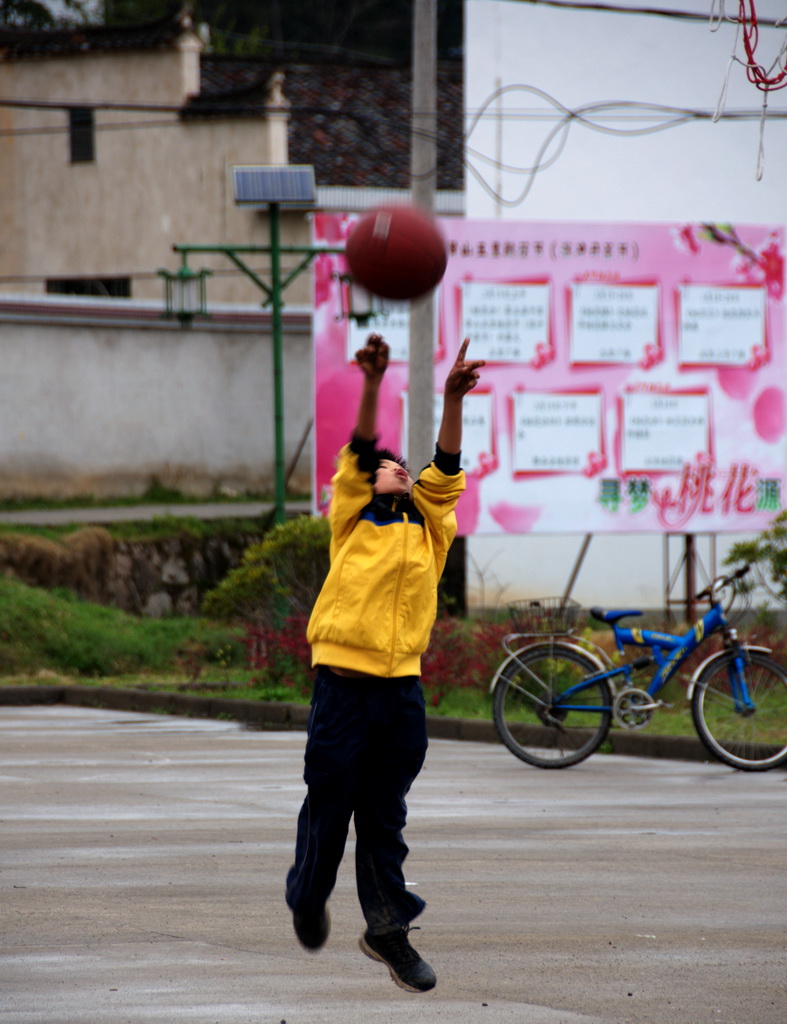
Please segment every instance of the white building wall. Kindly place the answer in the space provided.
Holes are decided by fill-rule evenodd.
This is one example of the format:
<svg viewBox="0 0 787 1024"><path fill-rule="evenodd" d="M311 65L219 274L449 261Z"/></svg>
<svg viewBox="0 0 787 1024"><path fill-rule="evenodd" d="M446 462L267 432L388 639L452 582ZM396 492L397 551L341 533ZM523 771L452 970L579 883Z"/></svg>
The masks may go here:
<svg viewBox="0 0 787 1024"><path fill-rule="evenodd" d="M215 315L187 330L158 320L159 308L138 306L138 322L129 315L128 304L117 304L117 321L111 319L112 304L92 316L84 300L59 300L57 314L46 300L30 303L24 314L9 312L10 301L0 300L0 494L4 497L143 494L153 480L201 498L223 488L272 493L275 461L270 319L248 311L245 325ZM312 361L310 315L303 309L296 322L288 321L284 340L285 420L285 461L289 467L311 422ZM302 458L297 464L290 486L305 493L310 485L308 458Z"/></svg>
<svg viewBox="0 0 787 1024"><path fill-rule="evenodd" d="M773 120L766 124L764 176L756 181L760 124L755 120L726 121L696 120L643 136L603 134L573 120L562 150L547 148L542 158L551 164L535 175L527 196L520 203L505 204L522 196L530 177L504 168L528 168L538 161L539 150L564 112L598 103L629 101L715 112L734 43L735 27L725 23L711 33L708 21L686 22L651 15L578 10L502 0L470 0L465 6L467 127L482 108L486 111L467 138L467 217L479 219L715 222L785 224L787 215L783 168L787 165L787 120ZM472 537L468 542L468 579L473 603L492 605L514 598L564 593L582 545L582 523L574 536ZM585 603L663 608L665 574L662 536L594 537L574 586L573 596ZM725 109L759 111L762 97L739 65L732 66ZM774 58L787 30L761 28L759 50L766 65ZM671 115L651 110L651 120L604 120L607 126L630 129L665 123ZM711 3L660 0L654 7L710 15ZM757 0L759 18L783 17L784 0ZM769 111L787 112L787 89L770 94ZM701 562L712 572L711 542L699 540ZM680 537L670 542L674 568L683 549ZM488 102L493 93L508 86L529 86L531 90L508 90L502 98ZM718 537L718 563L734 537ZM619 0L618 7L652 6ZM683 584L680 579L673 597L682 596Z"/></svg>

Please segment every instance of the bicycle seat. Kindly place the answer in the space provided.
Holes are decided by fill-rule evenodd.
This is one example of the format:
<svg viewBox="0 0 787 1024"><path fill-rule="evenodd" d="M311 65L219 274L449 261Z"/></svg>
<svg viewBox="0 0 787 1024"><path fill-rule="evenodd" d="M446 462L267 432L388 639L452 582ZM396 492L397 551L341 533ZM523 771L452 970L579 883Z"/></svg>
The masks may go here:
<svg viewBox="0 0 787 1024"><path fill-rule="evenodd" d="M590 609L591 615L599 620L607 623L613 625L623 618L629 616L641 616L643 613L639 610L607 610L597 606Z"/></svg>

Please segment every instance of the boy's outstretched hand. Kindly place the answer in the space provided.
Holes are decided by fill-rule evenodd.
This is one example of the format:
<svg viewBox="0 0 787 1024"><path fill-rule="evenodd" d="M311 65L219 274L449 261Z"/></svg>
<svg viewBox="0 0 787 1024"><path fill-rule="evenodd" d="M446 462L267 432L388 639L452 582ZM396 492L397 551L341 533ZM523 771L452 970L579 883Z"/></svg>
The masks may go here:
<svg viewBox="0 0 787 1024"><path fill-rule="evenodd" d="M457 454L461 451L462 431L462 409L464 396L475 387L480 378L479 369L485 365L485 360L466 361L465 357L470 339L464 339L456 359L447 376L444 391L443 414L437 441L439 449L445 453Z"/></svg>
<svg viewBox="0 0 787 1024"><path fill-rule="evenodd" d="M444 394L446 398L461 399L476 386L480 378L478 370L485 365L485 360L466 361L465 357L469 343L469 339L465 339L461 346L455 362L448 374L446 380Z"/></svg>
<svg viewBox="0 0 787 1024"><path fill-rule="evenodd" d="M389 347L380 334L373 333L369 335L364 348L358 350L355 354L356 361L368 380L373 382L381 380L388 366L389 354Z"/></svg>

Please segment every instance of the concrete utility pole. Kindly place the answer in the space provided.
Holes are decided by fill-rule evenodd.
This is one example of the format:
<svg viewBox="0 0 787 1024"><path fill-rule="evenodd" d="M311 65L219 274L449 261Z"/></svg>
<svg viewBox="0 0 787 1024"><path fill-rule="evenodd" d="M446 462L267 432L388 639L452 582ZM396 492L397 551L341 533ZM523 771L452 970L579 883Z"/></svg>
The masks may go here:
<svg viewBox="0 0 787 1024"><path fill-rule="evenodd" d="M437 145L436 140L436 39L437 29L436 0L415 0L413 7L412 38L412 109L411 174L413 203L430 213L434 213L434 194L436 186ZM408 457L412 475L416 477L422 468L432 460L435 442L433 407L434 377L434 304L433 295L410 303L408 416Z"/></svg>

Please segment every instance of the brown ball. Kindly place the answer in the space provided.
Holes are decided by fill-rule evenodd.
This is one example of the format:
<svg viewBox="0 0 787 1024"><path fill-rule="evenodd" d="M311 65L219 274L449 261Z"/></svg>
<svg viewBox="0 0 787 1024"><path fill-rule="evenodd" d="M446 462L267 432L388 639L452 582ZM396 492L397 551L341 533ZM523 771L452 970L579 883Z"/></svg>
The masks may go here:
<svg viewBox="0 0 787 1024"><path fill-rule="evenodd" d="M375 209L360 219L350 234L346 244L345 255L353 279L372 294L392 300L413 299L424 295L436 287L444 275L447 263L446 243L441 232L433 218L425 212L412 206L388 206Z"/></svg>

